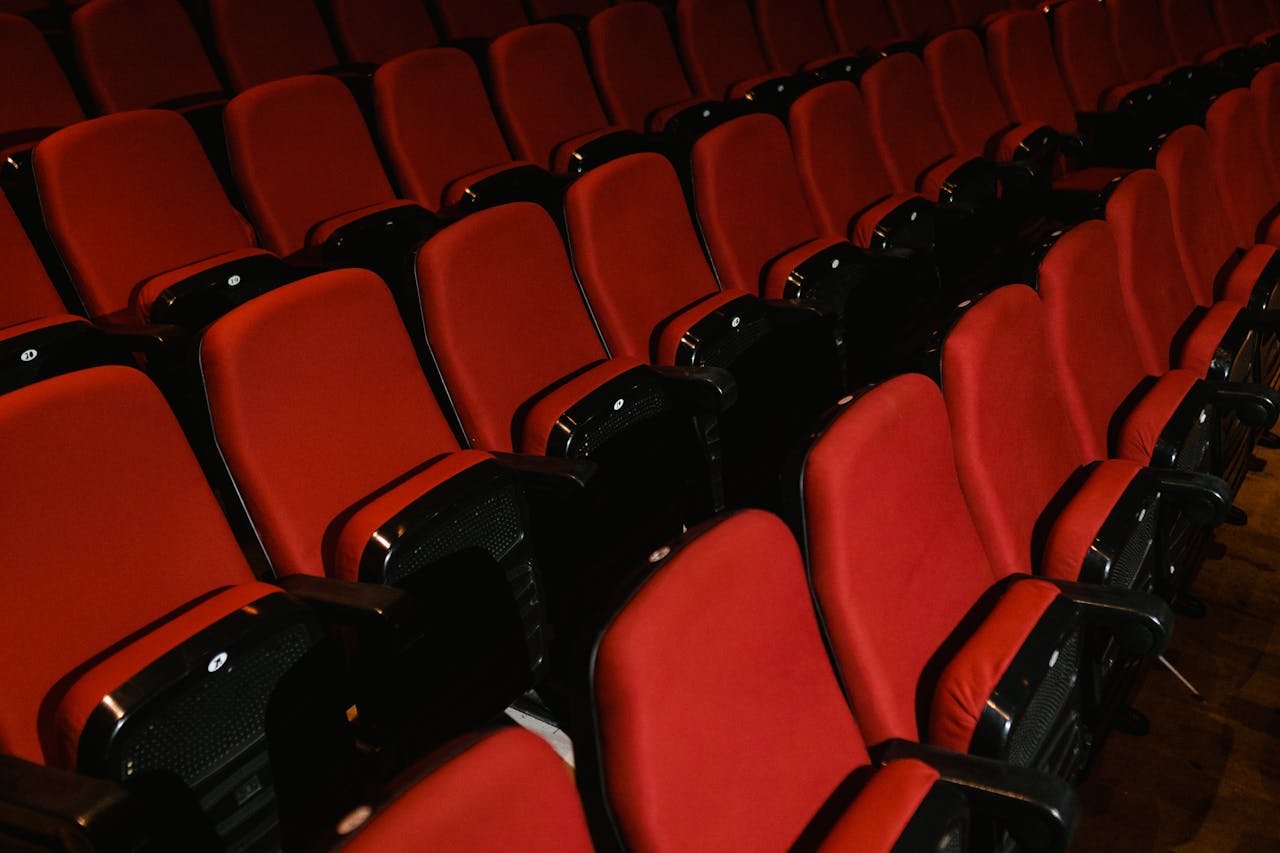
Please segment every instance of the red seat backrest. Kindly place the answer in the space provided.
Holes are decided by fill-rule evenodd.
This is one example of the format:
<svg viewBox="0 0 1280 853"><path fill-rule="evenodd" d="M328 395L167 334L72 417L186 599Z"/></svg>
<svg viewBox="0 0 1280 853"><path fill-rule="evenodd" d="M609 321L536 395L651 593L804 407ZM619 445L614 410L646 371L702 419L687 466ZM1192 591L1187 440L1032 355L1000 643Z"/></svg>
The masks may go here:
<svg viewBox="0 0 1280 853"><path fill-rule="evenodd" d="M933 39L925 48L924 61L932 87L933 98L955 151L980 156L988 152L989 143L1010 126L1011 122L991 79L981 41L973 31L959 28Z"/></svg>
<svg viewBox="0 0 1280 853"><path fill-rule="evenodd" d="M1107 8L1096 0L1068 0L1052 9L1055 54L1073 104L1078 111L1100 110L1104 94L1110 89L1127 81L1117 58Z"/></svg>
<svg viewBox="0 0 1280 853"><path fill-rule="evenodd" d="M1035 292L1023 285L1010 285L994 291L968 310L946 336L943 347L942 385L956 450L957 468L970 510L992 563L999 575L1026 571L1032 566L1036 524L1046 507L1079 466L1088 461L1065 405L1063 388L1050 356L1044 308Z"/></svg>
<svg viewBox="0 0 1280 853"><path fill-rule="evenodd" d="M472 445L485 450L508 451L513 448L513 423L519 410L532 396L578 370L607 356L583 303L561 237L553 221L541 207L523 201L478 212L457 221L427 241L418 254L417 275L427 338Z"/></svg>
<svg viewBox="0 0 1280 853"><path fill-rule="evenodd" d="M353 505L432 458L459 448L434 398L386 285L376 275L359 269L323 273L264 294L214 322L200 341L200 363L215 439L276 574L325 574L334 571L327 528Z"/></svg>
<svg viewBox="0 0 1280 853"><path fill-rule="evenodd" d="M860 53L867 50L882 47L905 38L893 18L883 0L823 0L823 6L830 29L841 49L849 53Z"/></svg>
<svg viewBox="0 0 1280 853"><path fill-rule="evenodd" d="M66 77L40 31L28 20L16 15L0 14L0 78L6 82L0 89L0 155L9 147L3 138L9 135L36 129L52 130L80 121L85 116Z"/></svg>
<svg viewBox="0 0 1280 853"><path fill-rule="evenodd" d="M559 143L608 126L609 122L598 99L577 38L566 25L546 23L519 28L497 38L489 47L488 58L495 106L517 157L550 167L554 150Z"/></svg>
<svg viewBox="0 0 1280 853"><path fill-rule="evenodd" d="M378 127L388 161L403 195L433 209L441 206L450 183L485 168L511 162L512 158L475 65L467 54L454 48L437 48L404 55L382 66L375 75L374 86Z"/></svg>
<svg viewBox="0 0 1280 853"><path fill-rule="evenodd" d="M70 673L171 612L214 589L255 579L173 414L159 391L141 372L117 365L70 372L0 396L0 463L7 487L0 491L0 514L6 529L0 540L0 566L5 567L0 605L0 640L11 652L0 657L0 679L6 685L0 707L0 752L39 763L45 760L43 707L53 688Z"/></svg>
<svg viewBox="0 0 1280 853"><path fill-rule="evenodd" d="M919 58L909 53L898 53L885 58L871 66L863 76L861 86L877 145L899 191L916 190L917 180L927 169L955 153L933 98L928 74Z"/></svg>
<svg viewBox="0 0 1280 853"><path fill-rule="evenodd" d="M0 288L0 328L51 315L65 313L65 308L23 227L6 199L0 194L0 261L4 266L5 271Z"/></svg>
<svg viewBox="0 0 1280 853"><path fill-rule="evenodd" d="M804 458L802 487L808 563L823 622L864 731L872 743L892 738L921 739L915 696L926 666L977 599L996 580L961 490L943 395L935 383L918 373L895 377L860 396L820 434Z"/></svg>
<svg viewBox="0 0 1280 853"><path fill-rule="evenodd" d="M1262 149L1260 124L1254 99L1248 89L1235 89L1220 96L1209 109L1204 126L1209 135L1214 171L1238 245L1248 247L1259 241L1264 223L1273 213L1280 198L1275 191L1276 179L1270 173L1270 159Z"/></svg>
<svg viewBox="0 0 1280 853"><path fill-rule="evenodd" d="M650 360L651 338L664 320L702 298L719 291L693 227L679 179L669 161L657 154L643 153L614 160L588 172L567 189L565 207L574 263L591 308L612 353Z"/></svg>
<svg viewBox="0 0 1280 853"><path fill-rule="evenodd" d="M1160 0L1163 19L1177 58L1181 63L1196 63L1211 51L1223 45L1224 41L1214 19L1208 0Z"/></svg>
<svg viewBox="0 0 1280 853"><path fill-rule="evenodd" d="M1158 0L1113 0L1107 4L1117 57L1125 77L1129 80L1143 79L1157 72L1176 67L1179 62L1165 26Z"/></svg>
<svg viewBox="0 0 1280 853"><path fill-rule="evenodd" d="M895 192L893 182L881 158L870 128L866 107L853 83L836 82L807 91L791 105L789 123L797 170L810 208L822 233L846 236L854 216Z"/></svg>
<svg viewBox="0 0 1280 853"><path fill-rule="evenodd" d="M72 125L47 138L37 147L32 161L45 220L56 247L91 317L114 315L128 308L134 289L153 276L224 253L255 247L252 229L227 198L190 125L178 113L148 110L120 113Z"/></svg>
<svg viewBox="0 0 1280 853"><path fill-rule="evenodd" d="M228 149L238 185L251 218L257 226L264 247L285 258L306 249L310 230L325 220L375 204L395 200L395 194L383 170L378 154L354 97L343 83L330 76L306 75L260 85L235 97L227 107L225 118Z"/></svg>
<svg viewBox="0 0 1280 853"><path fill-rule="evenodd" d="M808 61L837 55L840 51L828 27L822 7L822 0L754 0L753 5L755 19L765 54L773 70L786 73L797 71Z"/></svg>
<svg viewBox="0 0 1280 853"><path fill-rule="evenodd" d="M1018 123L1040 122L1062 133L1074 133L1078 130L1075 110L1053 55L1052 40L1046 17L1038 11L1021 11L1008 14L993 22L986 30L988 62L994 81L1011 118Z"/></svg>
<svg viewBox="0 0 1280 853"><path fill-rule="evenodd" d="M520 0L434 0L433 4L446 37L452 39L491 39L528 24L529 20Z"/></svg>
<svg viewBox="0 0 1280 853"><path fill-rule="evenodd" d="M888 6L896 21L898 31L910 38L925 41L955 26L966 22L957 22L950 4L932 0L888 0Z"/></svg>
<svg viewBox="0 0 1280 853"><path fill-rule="evenodd" d="M222 92L222 87L191 20L177 0L101 0L81 7L72 17L72 31L77 58L95 102L104 113L152 107L195 96Z"/></svg>
<svg viewBox="0 0 1280 853"><path fill-rule="evenodd" d="M722 124L701 137L694 146L692 157L695 208L697 219L722 288L761 293L761 275L769 261L819 235L804 197L786 130L776 117L756 113Z"/></svg>
<svg viewBox="0 0 1280 853"><path fill-rule="evenodd" d="M760 45L747 0L680 0L676 9L678 42L686 70L697 93L703 97L718 100L728 97L731 87L740 82L769 74L771 70Z"/></svg>
<svg viewBox="0 0 1280 853"><path fill-rule="evenodd" d="M679 57L663 14L655 5L643 2L628 2L611 7L592 18L587 29L588 49L600 97L615 123L637 132L645 132L649 118L656 110L692 99L694 94L681 66Z"/></svg>

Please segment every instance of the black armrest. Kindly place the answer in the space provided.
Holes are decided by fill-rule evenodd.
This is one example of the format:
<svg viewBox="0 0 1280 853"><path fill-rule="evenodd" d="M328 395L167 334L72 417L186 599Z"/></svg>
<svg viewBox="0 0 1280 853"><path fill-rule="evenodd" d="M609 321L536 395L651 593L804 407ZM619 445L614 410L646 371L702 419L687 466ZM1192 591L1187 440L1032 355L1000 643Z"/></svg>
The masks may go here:
<svg viewBox="0 0 1280 853"><path fill-rule="evenodd" d="M1246 309L1241 315L1242 319L1248 326L1256 331L1274 334L1280 334L1280 309Z"/></svg>
<svg viewBox="0 0 1280 853"><path fill-rule="evenodd" d="M677 401L696 412L708 415L716 415L730 409L736 401L738 392L736 381L730 372L721 368L705 366L692 367L670 366L655 366L651 368L664 379L668 390Z"/></svg>
<svg viewBox="0 0 1280 853"><path fill-rule="evenodd" d="M130 352L142 355L149 361L171 357L184 349L190 339L190 333L178 325L162 323L140 324L106 323L99 326L103 333L110 339Z"/></svg>
<svg viewBox="0 0 1280 853"><path fill-rule="evenodd" d="M441 218L455 218L467 213L511 202L528 201L542 206L555 216L561 215L561 201L565 179L553 175L546 169L530 164L514 166L486 176L470 184L462 191L460 200L439 213Z"/></svg>
<svg viewBox="0 0 1280 853"><path fill-rule="evenodd" d="M1167 646L1173 630L1174 616L1167 603L1154 594L1140 590L1094 584L1087 584L1040 577L1034 579L1052 583L1065 596L1075 603L1083 621L1109 630L1127 655L1138 656L1162 653Z"/></svg>
<svg viewBox="0 0 1280 853"><path fill-rule="evenodd" d="M1065 154L1078 156L1083 155L1088 151L1088 141L1084 134L1078 133L1061 133L1059 136L1059 142L1060 150Z"/></svg>
<svg viewBox="0 0 1280 853"><path fill-rule="evenodd" d="M349 223L335 230L326 240L321 251L324 261L336 267L362 267L378 272L385 280L392 281L402 275L407 266L406 262L413 249L439 229L441 223L432 213L418 205L406 202L403 206L376 212Z"/></svg>
<svg viewBox="0 0 1280 853"><path fill-rule="evenodd" d="M889 740L872 749L873 760L879 767L895 760L914 759L929 765L939 773L941 780L961 791L965 796L973 812L993 819L1027 850L1048 853L1059 853L1066 850L1078 822L1080 809L1077 795L1070 785L1061 779L1032 769L1014 766L1007 763L956 753L936 747L902 740Z"/></svg>
<svg viewBox="0 0 1280 853"><path fill-rule="evenodd" d="M1211 401L1222 409L1235 412L1241 422L1250 427L1265 429L1269 429L1275 425L1280 414L1280 392L1262 384L1223 382L1207 382Z"/></svg>
<svg viewBox="0 0 1280 853"><path fill-rule="evenodd" d="M180 847L203 851L217 849L216 838L191 801L189 810L166 807L159 811L149 808L147 798L136 796L120 784L31 763L15 757L0 755L0 848L65 850L71 853L112 853L116 851L159 851L178 841L170 816L180 811L185 819L194 818L184 832ZM181 785L175 785L175 797L191 797Z"/></svg>
<svg viewBox="0 0 1280 853"><path fill-rule="evenodd" d="M296 574L279 579L277 585L315 610L324 623L352 628L364 639L380 643L383 649L405 648L413 644L422 634L422 616L412 596L402 590L380 584L358 583L325 577Z"/></svg>
<svg viewBox="0 0 1280 853"><path fill-rule="evenodd" d="M527 454L492 452L492 456L507 470L515 474L526 486L545 491L556 491L579 492L589 488L600 467L595 462L588 459L573 459Z"/></svg>
<svg viewBox="0 0 1280 853"><path fill-rule="evenodd" d="M628 155L653 150L653 146L644 136L629 130L618 130L587 141L571 152L568 158L567 172L571 175L578 175L609 161Z"/></svg>
<svg viewBox="0 0 1280 853"><path fill-rule="evenodd" d="M1201 472L1149 468L1145 469L1157 481L1162 503L1182 510L1194 524L1209 527L1217 527L1224 522L1234 499L1233 492L1229 484L1220 477Z"/></svg>

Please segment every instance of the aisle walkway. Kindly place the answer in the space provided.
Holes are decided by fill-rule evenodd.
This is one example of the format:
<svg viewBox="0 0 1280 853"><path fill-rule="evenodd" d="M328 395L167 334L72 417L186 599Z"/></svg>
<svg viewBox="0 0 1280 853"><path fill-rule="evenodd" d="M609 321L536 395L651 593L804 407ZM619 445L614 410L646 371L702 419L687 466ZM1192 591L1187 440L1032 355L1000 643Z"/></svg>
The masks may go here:
<svg viewBox="0 0 1280 853"><path fill-rule="evenodd" d="M1157 667L1150 672L1134 704L1152 719L1152 733L1143 739L1113 734L1102 759L1081 788L1084 812L1073 849L1080 853L1170 851L1205 853L1280 851L1280 451L1258 450L1268 464L1266 470L1249 474L1236 503L1250 514L1250 524L1243 528L1222 528L1215 537L1227 553L1207 560L1192 589L1210 605L1206 619L1178 621L1168 657L1205 696L1198 702L1167 671Z"/></svg>

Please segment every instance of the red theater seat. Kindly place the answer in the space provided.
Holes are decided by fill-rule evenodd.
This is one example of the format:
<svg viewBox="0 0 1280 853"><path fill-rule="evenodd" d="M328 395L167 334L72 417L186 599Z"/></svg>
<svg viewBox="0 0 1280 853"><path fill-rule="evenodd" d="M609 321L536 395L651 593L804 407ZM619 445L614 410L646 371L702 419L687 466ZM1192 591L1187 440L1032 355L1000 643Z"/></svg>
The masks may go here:
<svg viewBox="0 0 1280 853"><path fill-rule="evenodd" d="M762 47L773 71L789 73L813 69L841 70L846 77L853 77L858 64L837 45L825 19L821 0L753 0L753 12Z"/></svg>
<svg viewBox="0 0 1280 853"><path fill-rule="evenodd" d="M768 99L789 89L787 77L772 70L761 48L747 0L680 0L676 9L677 38L685 68L697 94L707 99L724 100L743 98Z"/></svg>
<svg viewBox="0 0 1280 853"><path fill-rule="evenodd" d="M529 21L522 3L517 0L434 0L433 4L445 36L449 39L478 39L491 40L507 32L527 25Z"/></svg>
<svg viewBox="0 0 1280 853"><path fill-rule="evenodd" d="M251 227L229 202L190 125L174 112L149 110L127 112L79 123L49 137L38 146L32 161L44 216L55 245L91 318L113 322L186 322L182 303L208 298L220 304L235 304L284 280L277 258L258 248Z"/></svg>
<svg viewBox="0 0 1280 853"><path fill-rule="evenodd" d="M938 0L887 0L887 4L895 19L898 31L910 38L924 42L957 25L967 25L969 21L958 21L954 15L951 3L945 3Z"/></svg>
<svg viewBox="0 0 1280 853"><path fill-rule="evenodd" d="M829 26L840 48L846 53L859 54L877 50L904 40L904 35L899 29L883 0L823 0L823 6Z"/></svg>
<svg viewBox="0 0 1280 853"><path fill-rule="evenodd" d="M332 251L335 241L359 239L351 233L368 225L382 227L393 217L424 216L422 209L398 198L391 186L358 105L345 84L330 76L307 75L260 85L235 97L226 109L227 144L240 192L265 248L286 259Z"/></svg>

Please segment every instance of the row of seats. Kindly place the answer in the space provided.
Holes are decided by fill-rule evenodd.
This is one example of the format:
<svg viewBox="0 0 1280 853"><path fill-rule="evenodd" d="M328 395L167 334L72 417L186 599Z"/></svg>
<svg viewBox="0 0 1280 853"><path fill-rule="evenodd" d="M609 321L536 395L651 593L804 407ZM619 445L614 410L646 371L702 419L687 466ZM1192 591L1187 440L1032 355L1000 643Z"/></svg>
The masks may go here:
<svg viewBox="0 0 1280 853"><path fill-rule="evenodd" d="M497 158L517 190L467 206L481 180L465 179L442 219L396 195L351 90L330 77L298 77L249 89L226 108L226 147L248 220L232 206L191 127L171 112L147 110L74 124L39 143L33 157L34 196L7 185L25 219L5 214L5 253L37 286L13 288L20 322L5 329L0 424L23 482L11 565L57 565L14 599L13 642L31 643L30 600L112 601L47 660L3 676L16 692L5 742L22 814L65 815L92 835L104 825L31 794L101 776L127 784L81 791L144 813L122 819L163 849L206 827L208 844L297 846L333 831L360 839L428 837L442 772L500 739L512 753L477 776L520 765L546 781L548 803L532 829L502 814L445 832L534 834L556 850L585 843L582 808L543 747L509 733L468 737L421 763L421 754L517 702L567 726L578 752L578 787L597 846L861 845L863 849L1064 845L1073 819L1069 789L1125 703L1143 658L1164 649L1172 616L1150 590L1190 614L1197 537L1226 518L1254 440L1277 416L1268 201L1280 198L1260 109L1273 70L1213 100L1205 129L1183 126L1164 141L1150 171L1111 171L1094 205L1105 218L1050 236L1034 281L972 300L935 348L934 380L909 374L842 403L798 457L788 452L841 392L838 349L864 346L906 256L934 250L922 214L946 231L1018 185L1012 173L978 179L991 193L957 190L988 153L958 146L942 117L960 96L940 93L982 43L965 30L934 39L921 59L894 53L851 82L797 85L768 112L725 113L686 148L581 155L606 127L571 128L584 112L561 95L593 88L572 32L547 24L514 31L489 54L533 57L504 109L498 61L488 69L509 140L577 179L565 183ZM450 64L478 95L480 124L498 134L481 78L465 53L440 49L406 55L380 70ZM879 182L879 215L854 228L837 190L821 225L814 199L838 183ZM84 556L116 553L155 567L158 595L100 572L83 585ZM172 747L212 721L183 704L197 694L241 732L200 755ZM95 323L66 317L48 273L60 263ZM83 525L49 532L47 506L79 494ZM175 405L181 428L154 386L127 367L138 356ZM725 695L751 707L728 733L721 718ZM717 513L725 504L781 510L797 535L763 512ZM232 523L221 516L185 442L190 440ZM1038 171L1063 176L1067 159L1051 147ZM1047 39L1040 12L994 18L1025 23ZM422 81L406 98L456 90ZM875 156L849 164L846 139ZM779 768L787 768L789 797L777 798ZM43 776L39 763L81 772ZM395 156L379 111L383 153ZM102 423L91 442L77 428Z"/></svg>

